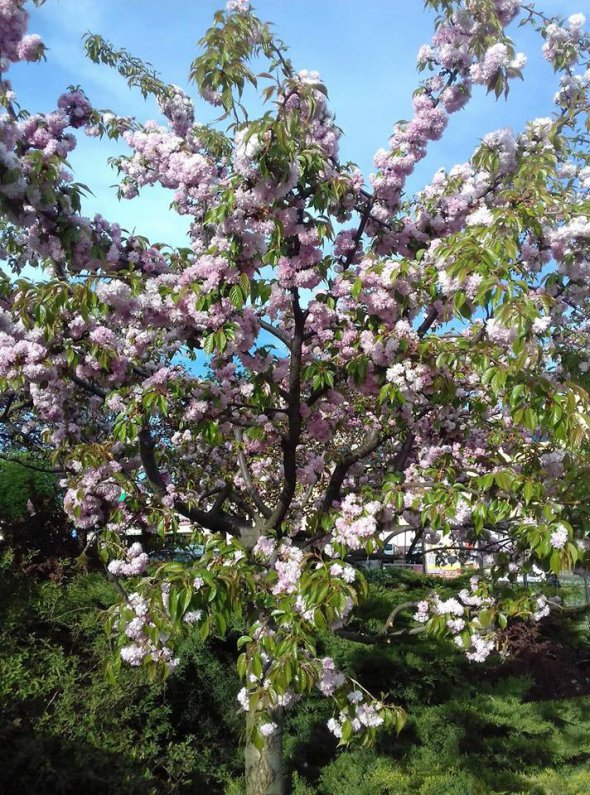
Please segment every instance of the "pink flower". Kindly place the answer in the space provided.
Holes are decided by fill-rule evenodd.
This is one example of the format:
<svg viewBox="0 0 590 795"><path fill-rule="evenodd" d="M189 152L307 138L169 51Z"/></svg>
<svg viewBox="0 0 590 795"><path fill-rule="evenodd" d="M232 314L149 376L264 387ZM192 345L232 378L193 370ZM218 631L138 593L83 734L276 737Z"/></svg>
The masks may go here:
<svg viewBox="0 0 590 795"><path fill-rule="evenodd" d="M550 537L550 543L553 549L560 549L564 548L568 541L569 535L567 529L563 525L559 525L552 533Z"/></svg>
<svg viewBox="0 0 590 795"><path fill-rule="evenodd" d="M21 60L30 61L34 61L39 60L45 49L45 46L40 36L36 34L24 36L20 42L17 49L18 56Z"/></svg>
<svg viewBox="0 0 590 795"><path fill-rule="evenodd" d="M135 667L140 666L145 655L145 648L136 644L132 644L121 648L120 653L121 658L128 664Z"/></svg>
<svg viewBox="0 0 590 795"><path fill-rule="evenodd" d="M346 682L345 678L343 674L338 671L332 658L327 657L322 660L322 668L321 677L318 683L318 687L324 696L330 696Z"/></svg>
<svg viewBox="0 0 590 795"><path fill-rule="evenodd" d="M226 7L229 13L247 13L250 9L250 5L249 0L228 0Z"/></svg>
<svg viewBox="0 0 590 795"><path fill-rule="evenodd" d="M265 737L269 737L276 733L278 728L278 724L274 722L266 722L260 725L260 730L261 734Z"/></svg>

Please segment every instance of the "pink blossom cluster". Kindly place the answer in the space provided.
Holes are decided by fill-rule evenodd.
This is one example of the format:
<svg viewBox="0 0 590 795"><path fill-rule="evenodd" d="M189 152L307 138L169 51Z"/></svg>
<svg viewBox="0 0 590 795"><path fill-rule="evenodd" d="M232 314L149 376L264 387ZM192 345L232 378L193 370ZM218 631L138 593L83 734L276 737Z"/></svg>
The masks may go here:
<svg viewBox="0 0 590 795"><path fill-rule="evenodd" d="M18 340L11 334L0 332L0 375L8 379L15 379L22 373L27 379L35 383L51 380L55 373L53 366L48 361L48 352L46 346L26 337ZM20 333L13 328L20 337Z"/></svg>
<svg viewBox="0 0 590 795"><path fill-rule="evenodd" d="M521 0L493 0L495 11L501 24L505 27L518 15L521 7Z"/></svg>
<svg viewBox="0 0 590 795"><path fill-rule="evenodd" d="M577 259L576 254L576 248L579 243L590 239L590 218L583 216L577 216L565 224L552 231L550 238L551 251L555 259L562 262L568 254L574 261L574 264Z"/></svg>
<svg viewBox="0 0 590 795"><path fill-rule="evenodd" d="M375 537L377 530L377 516L382 508L378 502L373 501L363 504L359 495L351 493L345 496L338 507L338 512L332 535L335 542L345 544L349 549L356 550L361 548L371 539Z"/></svg>
<svg viewBox="0 0 590 795"><path fill-rule="evenodd" d="M330 576L343 579L347 583L352 583L356 578L356 570L351 566L338 563L334 563L329 567Z"/></svg>
<svg viewBox="0 0 590 795"><path fill-rule="evenodd" d="M414 119L404 127L400 126L395 130L390 142L390 151L381 150L375 155L374 162L379 171L371 180L375 195L385 203L390 211L398 209L402 190L408 176L412 173L417 162L426 156L426 146L429 141L439 140L447 124L447 115L444 109L437 106L434 100L426 94L420 94L414 100Z"/></svg>
<svg viewBox="0 0 590 795"><path fill-rule="evenodd" d="M258 688L254 687L250 688L244 687L240 689L236 698L241 708L245 712L250 711L250 697L257 691L262 694L268 708L272 710L278 707L285 709L293 705L300 699L299 695L289 689L283 693L277 693L271 690L271 682L265 679ZM255 686L258 681L257 677L251 676L251 685Z"/></svg>
<svg viewBox="0 0 590 795"><path fill-rule="evenodd" d="M296 107L308 120L305 143L310 147L319 147L328 161L338 161L340 131L335 124L334 117L328 108L328 103L326 95L320 88L322 83L319 73L314 71L301 70L297 76L299 82L310 90L313 103L313 109L306 92L294 93L286 100L286 107Z"/></svg>
<svg viewBox="0 0 590 795"><path fill-rule="evenodd" d="M539 621L546 617L550 614L550 608L548 599L544 595L540 595L535 601L535 610L532 616L534 621Z"/></svg>
<svg viewBox="0 0 590 795"><path fill-rule="evenodd" d="M566 545L569 539L569 535L568 531L566 527L562 525L558 525L555 530L551 533L550 538L550 544L553 549L563 549Z"/></svg>
<svg viewBox="0 0 590 795"><path fill-rule="evenodd" d="M422 600L417 605L417 609L412 618L419 623L425 625L433 618L439 616L445 617L445 625L451 634L456 645L463 650L470 661L483 662L496 647L496 637L493 629L488 628L484 629L480 624L478 618L478 609L486 609L494 604L492 597L482 591L480 580L476 575L470 579L470 588L461 590L456 597L452 597L443 600L435 593L430 600ZM465 630L469 632L470 644L465 645L464 634Z"/></svg>
<svg viewBox="0 0 590 795"><path fill-rule="evenodd" d="M422 624L427 623L430 618L430 613L429 615L430 607L428 601L422 600L417 603L417 609L412 618L417 622Z"/></svg>
<svg viewBox="0 0 590 795"><path fill-rule="evenodd" d="M82 91L78 90L68 92L60 96L57 103L58 109L62 111L67 116L69 125L74 128L78 128L86 125L89 121L92 110L91 104Z"/></svg>
<svg viewBox="0 0 590 795"><path fill-rule="evenodd" d="M329 719L327 723L328 728L335 737L342 738L343 725L346 721L350 723L353 733L359 733L368 728L377 728L383 724L384 720L380 713L381 709L381 705L367 698L366 694L359 690L352 690L347 696L349 704L347 708L341 711L336 718Z"/></svg>
<svg viewBox="0 0 590 795"><path fill-rule="evenodd" d="M478 62L472 65L470 69L470 77L474 83L490 86L499 74L506 71L509 77L512 71L520 70L526 63L526 58L523 53L518 53L516 57L513 59L507 45L501 42L498 42L490 47L485 53L483 58Z"/></svg>
<svg viewBox="0 0 590 795"><path fill-rule="evenodd" d="M427 366L419 363L408 365L407 362L403 364L399 362L390 366L386 372L386 380L390 383L398 388L400 393L406 401L416 404L426 401L424 393L431 384L431 372Z"/></svg>
<svg viewBox="0 0 590 795"><path fill-rule="evenodd" d="M229 13L247 13L250 9L250 5L249 0L228 0L226 7Z"/></svg>
<svg viewBox="0 0 590 795"><path fill-rule="evenodd" d="M109 572L116 576L123 576L128 577L142 575L146 570L149 563L149 557L143 550L142 545L138 542L134 542L126 551L126 555L124 560L116 559L109 562L108 567Z"/></svg>
<svg viewBox="0 0 590 795"><path fill-rule="evenodd" d="M399 209L403 189L407 178L417 163L425 156L427 143L440 138L448 122L448 115L461 109L470 98L472 82L482 83L490 87L498 75L505 74L507 78L515 76L527 61L521 53L514 59L508 46L503 40L493 40L498 34L492 23L482 21L462 7L456 11L449 20L439 26L433 40L433 47L423 45L418 56L418 63L422 68L439 69L439 73L425 82L423 92L414 98L414 117L409 123L396 125L388 151L380 150L375 157L375 164L379 170L371 179L375 196L379 198L390 214ZM495 13L501 26L508 24L518 12L520 3L511 2L495 2ZM489 43L481 55L474 45L482 39ZM443 74L452 75L445 83Z"/></svg>
<svg viewBox="0 0 590 795"><path fill-rule="evenodd" d="M325 696L331 696L346 683L346 677L338 670L333 659L329 657L326 657L321 660L321 675L318 681L317 686L321 693Z"/></svg>
<svg viewBox="0 0 590 795"><path fill-rule="evenodd" d="M175 134L181 137L185 137L194 123L194 106L192 101L188 95L179 87L174 85L169 87L168 93L162 96L159 101L159 105L162 112L169 121L172 128Z"/></svg>
<svg viewBox="0 0 590 795"><path fill-rule="evenodd" d="M492 317L486 324L486 332L490 340L499 345L508 346L512 343L516 336L516 329L513 327L508 327L498 320Z"/></svg>
<svg viewBox="0 0 590 795"><path fill-rule="evenodd" d="M479 206L468 215L466 219L466 226L488 226L492 224L494 219L493 215L489 208L485 207Z"/></svg>
<svg viewBox="0 0 590 795"><path fill-rule="evenodd" d="M565 109L573 105L586 103L588 102L590 83L590 67L582 74L564 74L560 79L559 88L554 97L554 101L561 109Z"/></svg>
<svg viewBox="0 0 590 795"><path fill-rule="evenodd" d="M495 649L495 639L490 637L485 637L478 634L472 634L470 637L471 645L464 651L468 660L475 662L484 662L490 654ZM454 642L462 641L456 645L463 645L463 642L461 638L456 638Z"/></svg>
<svg viewBox="0 0 590 795"><path fill-rule="evenodd" d="M578 45L583 33L583 28L586 20L583 14L579 13L569 16L567 27L563 27L555 23L551 23L546 26L544 33L546 40L543 46L544 58L554 65L560 63L566 66L571 66L576 63L578 56Z"/></svg>
<svg viewBox="0 0 590 795"><path fill-rule="evenodd" d="M398 267L394 261L382 263L377 263L373 257L368 256L362 258L350 273L343 272L337 280L334 289L340 300L344 309L352 308L360 301L367 307L367 311L377 317L395 334L395 327L400 318L400 307L396 296L409 294L412 290L415 272L406 275L398 274ZM355 351L355 343L358 338L367 354L383 353L382 348L375 339L375 335L367 330L361 332L360 339L357 332L352 331L344 337L344 352L348 352L352 355ZM352 293L353 283L351 279L352 273L359 281L362 289L359 296L355 298ZM391 360L390 351L393 343L390 343L387 354L382 357L382 364Z"/></svg>
<svg viewBox="0 0 590 795"><path fill-rule="evenodd" d="M518 152L519 146L523 141L523 137L516 138L512 129L508 128L503 128L486 134L483 139L483 148L495 153L498 159L498 165L495 174L508 174L514 171L518 161Z"/></svg>
<svg viewBox="0 0 590 795"><path fill-rule="evenodd" d="M133 198L141 187L159 183L164 187L173 189L179 212L188 214L193 204L198 204L208 199L215 190L218 182L218 172L214 162L200 151L199 142L192 139L185 139L175 132L171 132L153 122L149 122L141 129L126 132L123 137L134 153L131 157L121 158L120 169L125 175L122 188L124 198Z"/></svg>
<svg viewBox="0 0 590 795"><path fill-rule="evenodd" d="M462 525L469 521L472 515L472 505L464 499L460 497L457 501L455 507L454 515L451 520L453 524Z"/></svg>
<svg viewBox="0 0 590 795"><path fill-rule="evenodd" d="M269 561L273 555L276 549L276 540L270 536L261 535L256 542L255 546L253 547L252 554L257 557L261 557L264 561Z"/></svg>
<svg viewBox="0 0 590 795"><path fill-rule="evenodd" d="M154 643L148 636L146 628L154 629L155 625L152 619L148 602L141 594L134 592L128 596L127 603L134 617L128 621L125 630L126 637L132 642L120 649L120 655L124 662L132 666L139 667L147 656L154 662L163 662L171 672L179 665L179 658L175 657L171 649L165 645L165 638L160 635L160 643Z"/></svg>
<svg viewBox="0 0 590 795"><path fill-rule="evenodd" d="M300 577L302 572L303 552L287 539L282 541L277 550L277 559L274 565L274 568L278 576L277 581L273 588L273 594L279 594L285 593L288 594L294 593L297 589Z"/></svg>
<svg viewBox="0 0 590 795"><path fill-rule="evenodd" d="M118 462L112 461L95 468L87 468L76 482L69 485L64 498L64 509L78 527L87 529L102 525L109 516L114 505L118 504L121 493L121 487L113 476L121 470L121 466Z"/></svg>
<svg viewBox="0 0 590 795"><path fill-rule="evenodd" d="M264 150L265 144L270 140L270 134L266 134L262 135L252 130L248 127L245 127L236 133L234 140L234 151L233 166L234 170L242 176L247 178L256 176L257 170L256 159Z"/></svg>
<svg viewBox="0 0 590 795"><path fill-rule="evenodd" d="M272 721L268 721L260 724L260 731L263 737L269 737L275 734L278 728L278 724Z"/></svg>
<svg viewBox="0 0 590 795"><path fill-rule="evenodd" d="M522 152L533 152L539 145L535 137L527 134L515 137L511 129L502 129L485 135L479 150L494 153L493 167L488 170L482 167L477 169L468 163L455 166L447 172L444 168L437 171L431 183L418 193L410 207L411 213L402 217L396 227L385 231L376 224L369 224L372 233L379 236L378 250L384 253L396 252L413 259L418 248L426 251L425 262L433 261L436 267L440 267L436 253L442 239L467 226L489 226L493 221L494 181L498 179L498 175L511 173L517 166ZM371 217L387 217L380 208L376 207ZM446 310L441 306L438 314L442 317ZM448 296L453 291L449 287Z"/></svg>
<svg viewBox="0 0 590 795"><path fill-rule="evenodd" d="M24 0L3 0L0 4L0 71L6 72L11 62L39 60L44 51L44 46L40 37L36 34L26 35L29 16L24 7Z"/></svg>

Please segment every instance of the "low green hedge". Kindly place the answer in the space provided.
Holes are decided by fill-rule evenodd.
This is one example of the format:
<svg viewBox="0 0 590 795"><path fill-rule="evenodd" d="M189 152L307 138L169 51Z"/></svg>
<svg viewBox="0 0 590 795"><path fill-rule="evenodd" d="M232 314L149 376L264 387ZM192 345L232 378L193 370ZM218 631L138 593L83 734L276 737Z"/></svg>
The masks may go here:
<svg viewBox="0 0 590 795"><path fill-rule="evenodd" d="M182 647L180 668L165 684L149 682L141 670L124 670L115 685L105 679L104 664L110 653L99 615L117 596L101 573L77 573L71 564L60 564L46 580L24 573L5 555L0 574L0 747L2 751L2 792L11 795L79 795L159 795L163 793L241 793L243 719L236 707L235 695L240 686L234 670L234 638L204 646L195 636ZM286 767L293 795L414 795L469 795L511 793L534 795L581 795L590 792L590 697L586 695L549 700L539 699L535 666L527 677L524 663L472 665L449 643L416 637L377 647L326 636L321 649L364 683L409 708L409 722L400 736L382 734L375 750L339 750L325 725L330 705L318 696L304 701L288 714L285 738ZM582 660L590 657L587 632L575 610L546 623L541 638L534 637L527 648L540 665L556 657L571 692L590 692ZM436 584L450 592L457 586L406 572L372 573L370 596L354 626L358 632L373 633L396 603L418 599Z"/></svg>

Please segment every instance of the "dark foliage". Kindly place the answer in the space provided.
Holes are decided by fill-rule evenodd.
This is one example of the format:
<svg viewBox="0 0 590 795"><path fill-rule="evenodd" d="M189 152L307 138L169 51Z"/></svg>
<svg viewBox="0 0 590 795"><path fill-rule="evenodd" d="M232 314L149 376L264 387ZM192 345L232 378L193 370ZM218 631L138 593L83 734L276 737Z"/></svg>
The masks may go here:
<svg viewBox="0 0 590 795"><path fill-rule="evenodd" d="M56 559L80 554L83 540L72 533L74 529L63 511L58 475L52 472L47 462L32 459L28 455L15 453L10 456L13 460L0 459L0 530L6 544L29 558L29 565L41 565L47 572L57 564Z"/></svg>
<svg viewBox="0 0 590 795"><path fill-rule="evenodd" d="M31 568L21 552L17 559L5 553L0 582L0 620L3 624L0 651L0 745L3 764L1 795L94 795L196 793L241 794L243 720L236 707L237 680L233 637L204 647L197 637L189 638L182 650L180 668L164 683L150 682L143 670L124 670L116 683L107 680L103 666L111 653L101 625L101 613L117 596L101 573L79 573L71 562L61 562L49 571ZM478 795L488 793L527 793L531 795L586 795L590 790L590 698L577 694L587 692L589 647L583 612L565 609L538 629L516 624L507 633L514 657L504 664L497 659L484 666L469 665L452 644L420 637L398 638L391 644L373 646L339 638L325 638L325 651L362 682L408 708L410 721L400 736L382 734L374 751L339 751L326 726L328 703L319 697L302 703L288 715L285 752L293 795L411 795ZM452 593L457 583L443 583L408 572L372 573L370 595L354 627L368 635L376 632L395 604L418 599L435 585Z"/></svg>

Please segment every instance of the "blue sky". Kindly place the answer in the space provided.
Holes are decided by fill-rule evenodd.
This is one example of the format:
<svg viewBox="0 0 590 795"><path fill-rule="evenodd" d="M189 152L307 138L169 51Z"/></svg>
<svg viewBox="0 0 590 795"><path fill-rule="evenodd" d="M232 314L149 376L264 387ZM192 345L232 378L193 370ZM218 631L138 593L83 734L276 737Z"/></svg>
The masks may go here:
<svg viewBox="0 0 590 795"><path fill-rule="evenodd" d="M342 159L356 161L367 176L372 170L372 154L387 143L394 121L410 117L412 92L420 78L414 67L418 47L431 39L434 16L425 12L421 0L260 0L254 4L260 18L273 21L278 36L288 44L295 68L319 71L329 90L330 104L345 134L341 144ZM84 56L81 38L85 30L98 33L153 64L166 81L180 85L194 96L194 89L187 82L188 67L196 52L196 43L210 24L214 10L224 4L210 0L68 0L48 0L42 8L31 8L30 31L40 33L49 49L47 63L19 65L12 70L12 80L21 105L34 112L52 110L59 95L70 84L81 84L95 106L146 120L160 118L152 101L144 102L139 92L132 92L114 71L90 63ZM442 142L435 143L408 185L414 190L424 186L440 166L449 167L468 158L480 138L488 131L504 127L521 129L527 119L552 114L556 79L540 53L541 41L530 29L512 29L517 47L528 55L524 84L514 81L508 101L496 101L481 88L466 109L453 116ZM95 195L86 202L85 212L98 213L156 241L183 244L187 221L168 210L171 193L149 188L138 200L118 202L113 187L117 175L106 166L107 157L125 152L125 144L80 137L79 146L70 158L77 180L89 184ZM545 0L539 4L546 12L567 16L582 10L587 0ZM207 104L197 102L197 116L202 122L213 118L214 112Z"/></svg>

